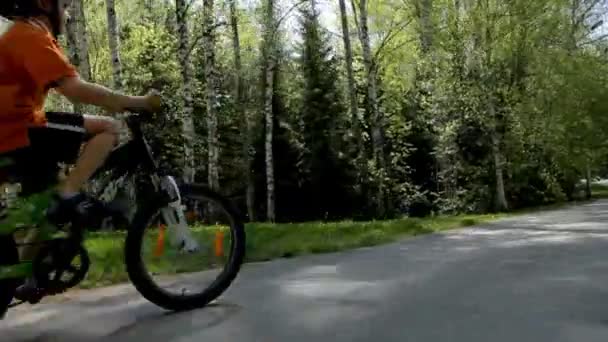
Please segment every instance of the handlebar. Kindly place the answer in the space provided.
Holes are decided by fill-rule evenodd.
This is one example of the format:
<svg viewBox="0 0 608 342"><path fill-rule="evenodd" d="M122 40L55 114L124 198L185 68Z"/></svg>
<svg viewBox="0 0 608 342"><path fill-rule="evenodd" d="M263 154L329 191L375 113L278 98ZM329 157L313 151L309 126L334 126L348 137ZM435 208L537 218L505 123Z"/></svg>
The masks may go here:
<svg viewBox="0 0 608 342"><path fill-rule="evenodd" d="M138 108L128 107L124 110L133 114L128 116L130 117L135 116L139 121L143 121L144 117L148 119L153 116L154 112L150 112L144 109ZM159 93L155 92L147 94L147 99L148 103L151 107L160 109L162 106L162 99Z"/></svg>
<svg viewBox="0 0 608 342"><path fill-rule="evenodd" d="M124 110L128 113L124 119L128 122L138 121L136 122L148 122L152 121L153 113L144 110L132 108L127 108Z"/></svg>
<svg viewBox="0 0 608 342"><path fill-rule="evenodd" d="M134 108L125 108L125 111L133 114L134 115L150 115L154 113L152 113L142 109Z"/></svg>
<svg viewBox="0 0 608 342"><path fill-rule="evenodd" d="M126 108L124 112L129 112L122 118L131 132L136 135L142 135L142 123L149 123L153 121L158 121L158 119L163 120L168 119L162 115L159 116L145 110L130 108ZM163 124L159 124L160 126L165 125Z"/></svg>

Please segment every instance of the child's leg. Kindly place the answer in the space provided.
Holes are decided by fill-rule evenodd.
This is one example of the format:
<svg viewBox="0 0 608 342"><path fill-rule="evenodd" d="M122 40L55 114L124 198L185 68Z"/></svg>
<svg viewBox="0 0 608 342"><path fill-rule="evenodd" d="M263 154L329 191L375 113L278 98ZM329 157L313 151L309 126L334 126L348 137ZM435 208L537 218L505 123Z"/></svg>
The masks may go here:
<svg viewBox="0 0 608 342"><path fill-rule="evenodd" d="M61 181L60 192L65 202L69 202L70 197L78 194L82 187L91 176L104 162L118 141L119 126L115 120L103 117L74 115L62 113L46 113L49 120L49 126L40 133L41 138L37 139L36 145L41 148L44 155L45 148L49 149L48 153L53 161L71 163L77 158L75 168ZM16 291L15 298L26 300L35 296L36 285L33 278L27 280L25 284ZM26 248L20 252L23 257L31 258L37 252L37 248ZM84 140L84 134L90 137L81 155L78 158L78 150ZM63 207L73 205L69 203L55 208L55 215L61 212ZM37 238L35 234L27 236L26 241Z"/></svg>
<svg viewBox="0 0 608 342"><path fill-rule="evenodd" d="M104 162L118 142L119 128L116 121L107 117L89 116L84 115L84 127L88 135L93 136L86 144L84 150L78 159L74 167L60 186L60 192L63 194L71 194L78 193L85 184L98 168L102 166Z"/></svg>
<svg viewBox="0 0 608 342"><path fill-rule="evenodd" d="M47 216L51 222L58 224L64 223L73 219L77 216L82 217L88 217L92 214L103 211L104 204L81 192L84 185L90 178L103 164L119 141L119 126L117 121L108 117L86 116L76 116L80 119L79 128L89 137L82 152L75 162L75 166L61 183L59 187L59 199L48 209ZM73 163L76 158L65 156L69 164Z"/></svg>

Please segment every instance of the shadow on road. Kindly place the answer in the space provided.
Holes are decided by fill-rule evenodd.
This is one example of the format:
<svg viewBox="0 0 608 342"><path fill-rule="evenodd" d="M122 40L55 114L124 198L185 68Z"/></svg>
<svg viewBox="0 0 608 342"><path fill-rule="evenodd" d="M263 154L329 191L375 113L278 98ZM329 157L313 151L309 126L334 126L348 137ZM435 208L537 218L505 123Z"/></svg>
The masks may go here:
<svg viewBox="0 0 608 342"><path fill-rule="evenodd" d="M206 308L192 311L182 312L164 312L141 317L107 335L100 339L110 338L114 341L134 341L153 328L155 341L170 341L184 336L193 331L202 331L216 326L227 320L236 314L241 310L240 306L226 302L219 302L208 305Z"/></svg>
<svg viewBox="0 0 608 342"><path fill-rule="evenodd" d="M61 304L53 304L41 306L37 316L37 307L30 308L36 318L26 314L32 320L10 319L5 323L0 322L0 330L2 334L2 341L27 342L60 342L97 341L110 338L114 341L132 341L139 340L141 336L152 335L145 341L169 341L182 336L189 331L198 331L210 328L220 324L239 312L241 308L237 305L224 301L213 303L202 309L177 313L165 311L148 302L130 303L126 301L119 305L114 299L110 305L103 303L96 307L87 308L91 303L81 306L80 303L70 302L63 309ZM46 316L43 320L40 316ZM76 316L79 321L75 321Z"/></svg>

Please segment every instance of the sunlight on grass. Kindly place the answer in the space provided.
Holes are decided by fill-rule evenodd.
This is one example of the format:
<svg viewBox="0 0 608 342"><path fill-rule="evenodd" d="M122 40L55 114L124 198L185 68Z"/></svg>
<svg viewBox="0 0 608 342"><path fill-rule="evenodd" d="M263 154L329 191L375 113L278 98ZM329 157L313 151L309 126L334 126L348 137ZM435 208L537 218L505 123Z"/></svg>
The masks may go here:
<svg viewBox="0 0 608 342"><path fill-rule="evenodd" d="M608 185L595 183L591 185L592 195L595 198L604 198L608 197Z"/></svg>
<svg viewBox="0 0 608 342"><path fill-rule="evenodd" d="M472 226L507 216L505 213L498 215L464 215L458 216L364 222L345 221L341 222L317 222L286 224L269 224L259 223L247 225L246 262L266 261L278 258L289 258L308 254L327 253L388 243L407 236L413 236L457 228ZM220 229L227 232L226 227L206 227L200 226L192 229L198 242L203 245L203 253L190 256L178 255L168 249L161 260L153 255L159 233L157 229L151 229L146 233L143 254L146 265L152 273L166 275L205 270L225 261L213 255L210 247L214 242L216 232ZM79 287L89 288L129 281L125 269L123 251L126 233L91 233L86 243L90 253L92 262L91 269L86 279ZM228 251L230 244L230 234L224 234L224 249Z"/></svg>

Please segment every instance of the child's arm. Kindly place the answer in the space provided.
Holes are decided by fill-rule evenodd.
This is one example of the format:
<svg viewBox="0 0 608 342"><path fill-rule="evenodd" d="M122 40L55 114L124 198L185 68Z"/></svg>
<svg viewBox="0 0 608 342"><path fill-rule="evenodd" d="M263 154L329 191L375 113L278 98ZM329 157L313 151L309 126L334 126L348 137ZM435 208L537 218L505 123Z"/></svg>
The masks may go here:
<svg viewBox="0 0 608 342"><path fill-rule="evenodd" d="M160 108L160 99L158 95L136 96L128 96L117 93L105 87L87 82L79 77L77 70L70 62L56 42L48 34L44 34L36 30L29 30L20 42L21 46L15 47L16 60L23 60L23 65L36 86L40 89L54 88L71 101L77 103L89 104L101 107L110 112L122 112L128 109L145 110L156 113Z"/></svg>
<svg viewBox="0 0 608 342"><path fill-rule="evenodd" d="M57 90L72 102L89 104L101 107L110 112L124 112L127 108L134 109L141 109L153 112L157 111L159 106L158 101L158 96L154 95L142 96L129 96L120 94L100 85L87 82L79 77L66 77L58 82Z"/></svg>

